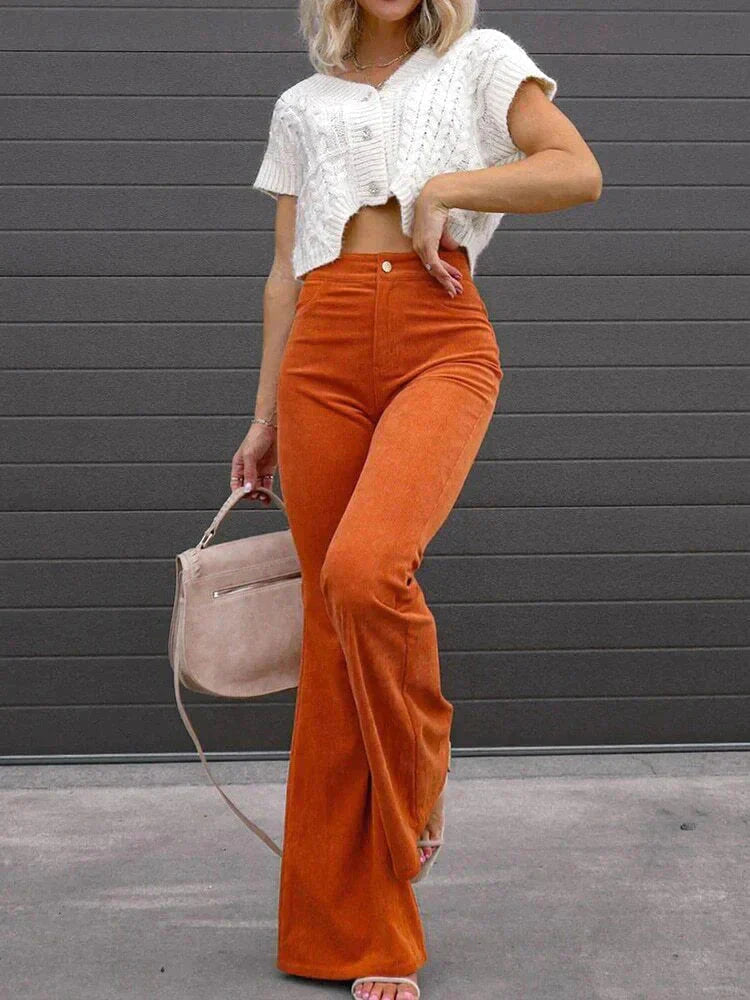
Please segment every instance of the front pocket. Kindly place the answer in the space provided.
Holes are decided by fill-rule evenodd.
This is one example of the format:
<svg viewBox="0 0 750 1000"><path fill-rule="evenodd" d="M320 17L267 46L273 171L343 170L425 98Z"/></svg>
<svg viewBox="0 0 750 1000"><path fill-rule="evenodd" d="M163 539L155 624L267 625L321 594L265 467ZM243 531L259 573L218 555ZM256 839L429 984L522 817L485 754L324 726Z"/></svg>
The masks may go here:
<svg viewBox="0 0 750 1000"><path fill-rule="evenodd" d="M262 588L281 582L294 579L300 576L300 571L294 571L261 580L241 583L226 586L212 591L212 597L216 599L225 596L247 590Z"/></svg>

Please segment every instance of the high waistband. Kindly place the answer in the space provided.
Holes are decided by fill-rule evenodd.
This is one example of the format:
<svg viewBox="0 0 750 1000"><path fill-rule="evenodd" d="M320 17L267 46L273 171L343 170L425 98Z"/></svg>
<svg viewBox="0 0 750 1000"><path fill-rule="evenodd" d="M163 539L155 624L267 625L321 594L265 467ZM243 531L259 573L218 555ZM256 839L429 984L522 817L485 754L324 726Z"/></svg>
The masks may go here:
<svg viewBox="0 0 750 1000"><path fill-rule="evenodd" d="M378 278L391 281L401 278L431 277L420 257L414 250L395 252L361 252L343 253L333 260L309 270L302 280L306 283L324 280L362 280ZM461 273L462 280L467 282L472 281L469 262L465 249L460 247L452 250L443 248L438 249L438 256L458 269Z"/></svg>

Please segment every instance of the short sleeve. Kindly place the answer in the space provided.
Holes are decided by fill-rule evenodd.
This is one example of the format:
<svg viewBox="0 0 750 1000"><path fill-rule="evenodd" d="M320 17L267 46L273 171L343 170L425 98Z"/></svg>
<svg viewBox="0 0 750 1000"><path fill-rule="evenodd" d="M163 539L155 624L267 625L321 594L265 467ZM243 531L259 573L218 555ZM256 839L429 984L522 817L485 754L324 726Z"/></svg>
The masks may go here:
<svg viewBox="0 0 750 1000"><path fill-rule="evenodd" d="M251 186L275 198L280 194L298 194L301 186L301 168L295 111L280 96L275 103L270 124L268 137L259 170Z"/></svg>
<svg viewBox="0 0 750 1000"><path fill-rule="evenodd" d="M487 29L492 39L482 77L480 98L479 138L483 153L490 163L502 162L511 158L516 159L524 155L514 143L508 128L507 116L513 99L522 82L529 78L537 79L550 102L555 99L558 87L557 81L543 71L521 46L507 35L494 29Z"/></svg>

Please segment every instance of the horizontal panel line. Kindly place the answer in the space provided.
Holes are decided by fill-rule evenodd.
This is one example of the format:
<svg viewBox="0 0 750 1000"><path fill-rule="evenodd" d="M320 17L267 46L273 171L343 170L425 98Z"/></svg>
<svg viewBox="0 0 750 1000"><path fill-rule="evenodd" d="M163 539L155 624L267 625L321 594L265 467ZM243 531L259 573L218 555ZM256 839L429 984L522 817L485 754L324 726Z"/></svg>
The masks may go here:
<svg viewBox="0 0 750 1000"><path fill-rule="evenodd" d="M694 370L750 370L750 364L728 362L723 364L707 364L679 365L664 363L644 364L590 364L528 365L507 363L502 366L505 371L582 371L629 371L640 370L644 371L659 370L689 371ZM98 366L84 367L30 367L0 368L3 373L12 374L42 373L47 374L72 373L112 373L193 372L203 374L210 372L233 373L247 373L261 370L259 365L217 367L213 366L197 367L187 366L111 367ZM680 411L681 412L735 412L733 411L698 411ZM639 411L651 413L673 411Z"/></svg>
<svg viewBox="0 0 750 1000"><path fill-rule="evenodd" d="M249 138L223 139L219 136L202 138L196 137L171 138L167 137L114 137L95 134L90 136L63 136L39 138L32 136L6 134L0 141L4 143L30 143L35 142L64 143L136 143L143 144L164 143L190 143L194 144L219 143L257 143L260 147L266 140ZM700 146L709 144L713 147L726 145L743 146L748 143L722 139L711 140L691 139L680 139L664 141L656 140L636 142L632 140L590 139L589 144L594 148L609 146L633 146L637 145L655 148L678 145ZM639 188L643 186L651 187L655 190L672 187L699 187L703 185L671 185L607 184L607 188L621 189ZM743 185L725 185L729 188L745 186ZM711 187L722 187L722 185L705 185Z"/></svg>
<svg viewBox="0 0 750 1000"><path fill-rule="evenodd" d="M106 144L130 143L149 144L157 143L170 144L203 144L208 143L229 145L255 143L260 147L265 144L265 139L248 139L200 138L195 137L185 138L155 137L121 138L100 136L88 137L46 137L22 136L18 137L2 136L0 146L5 143L35 143L72 144L89 143ZM684 139L661 140L651 139L647 140L627 139L620 140L612 139L592 139L589 144L593 147L626 145L651 147L697 145L710 144L714 146L746 146L750 140L736 140L727 138L718 140ZM616 185L621 188L628 185ZM273 100L269 94L267 99Z"/></svg>
<svg viewBox="0 0 750 1000"><path fill-rule="evenodd" d="M60 100L151 100L155 99L170 100L235 100L240 101L272 99L270 95L254 93L210 93L140 92L135 94L115 92L15 92L0 92L0 98L7 100L47 99ZM749 100L750 96L730 94L680 96L658 95L598 95L590 94L564 95L565 99L586 102L596 101L600 102L621 101L625 100L643 102L711 102L720 101L743 102ZM29 51L49 55L55 55L80 50L50 49L23 50L19 49L0 49L0 53L9 53ZM129 50L112 50L124 55L135 54L152 54L155 50ZM98 49L81 50L96 55L104 51ZM238 54L236 50L228 50L221 54L225 56ZM198 55L207 54L207 50L193 50ZM745 56L735 54L738 59ZM661 56L671 56L672 52ZM199 11L204 8L192 8ZM724 53L719 58L725 58Z"/></svg>
<svg viewBox="0 0 750 1000"><path fill-rule="evenodd" d="M249 326L262 326L262 320L222 321L218 319L206 321L194 320L103 320L0 320L0 327L15 326L21 327L28 326L53 328L63 326L79 328L92 327L122 326L147 328L165 326L184 327L235 327L245 329ZM546 330L560 326L593 326L604 328L623 326L640 326L699 325L704 328L708 322L713 326L747 324L748 320L744 317L741 321L729 319L663 319L656 317L651 319L628 320L622 319L607 319L591 320L583 319L527 320L521 319L509 320L493 319L492 323L501 326L531 326L538 325ZM501 278L505 275L484 274L479 276L483 278Z"/></svg>
<svg viewBox="0 0 750 1000"><path fill-rule="evenodd" d="M194 413L147 413L59 414L8 414L0 415L0 421L43 421L47 422L64 421L114 420L121 421L152 419L167 421L191 419L214 420L243 419L250 415L243 412L212 414ZM555 417L559 419L582 416L599 417L603 418L641 416L657 417L666 416L689 416L744 415L750 411L737 409L735 410L708 410L588 411L530 411L519 413L508 413L497 410L493 415L508 420L525 419L531 417Z"/></svg>
<svg viewBox="0 0 750 1000"><path fill-rule="evenodd" d="M622 754L626 755L670 752L691 753L715 751L724 752L750 750L750 742L655 743L632 744L590 744L497 746L454 748L455 756L474 758L507 756L520 757L595 754ZM0 755L0 765L41 765L151 763L191 763L200 761L196 752L95 753L9 754ZM213 763L236 761L252 763L270 761L289 761L291 753L287 750L266 751L207 751L205 757Z"/></svg>
<svg viewBox="0 0 750 1000"><path fill-rule="evenodd" d="M189 12L223 11L236 12L244 10L241 6L235 5L170 5L140 4L126 3L109 5L105 8L92 4L52 4L48 3L26 4L2 3L0 9L23 10L27 9L57 11L80 10L108 10L181 11ZM715 10L710 7L703 10L692 8L670 8L668 14L682 13L695 16L704 16L708 14L748 14L745 8L729 9L721 7ZM297 10L294 6L280 5L276 6L252 5L252 12L262 11L272 13ZM625 14L636 13L657 14L661 13L658 8L645 6L640 8L630 8L620 12ZM609 9L587 8L579 13L591 14L612 13ZM560 14L560 8L547 9L539 7L532 12ZM271 54L285 54L290 50L267 50ZM526 7L514 8L524 13L528 12ZM505 9L512 12L514 7L510 6Z"/></svg>
<svg viewBox="0 0 750 1000"><path fill-rule="evenodd" d="M468 758L509 756L518 757L551 756L591 754L622 754L631 756L635 754L672 752L689 753L717 751L724 752L750 750L750 742L657 743L591 744L494 746L461 748L453 748L454 755ZM0 765L41 765L151 763L191 763L200 761L196 752L93 753L71 754L67 753L0 755ZM232 761L253 763L271 761L289 762L290 754L288 750L269 751L207 751L205 756L212 764Z"/></svg>
<svg viewBox="0 0 750 1000"><path fill-rule="evenodd" d="M561 654L595 652L616 652L629 653L634 651L657 652L684 652L686 648L700 652L743 651L750 650L750 646L742 645L676 647L665 645L658 646L624 647L548 647L500 650L455 649L443 651L445 656L460 655L494 656L499 652L511 655L524 655L532 653L541 657L550 654ZM0 656L0 663L9 663L20 661L32 663L39 660L108 660L119 661L123 659L162 662L167 659L166 654L103 654L96 653L88 654L78 653L71 656L61 654Z"/></svg>
<svg viewBox="0 0 750 1000"><path fill-rule="evenodd" d="M237 413L62 413L47 414L39 413L20 414L10 413L0 415L0 421L23 420L31 421L42 420L46 422L62 420L241 420L250 415L243 412ZM502 417L506 420L524 420L528 417L555 417L562 419L569 417L601 417L605 419L612 417L654 417L731 416L748 414L750 410L530 410L523 413L505 413L497 410L492 416Z"/></svg>
<svg viewBox="0 0 750 1000"><path fill-rule="evenodd" d="M141 228L116 229L63 228L0 228L0 234L34 234L39 233L50 234L129 233L133 235L171 233L182 235L222 235L228 232L238 232L255 235L274 231L266 228L220 229L200 228L181 229ZM628 233L643 235L680 235L733 234L748 235L750 229L734 228L730 230L718 229L656 229L629 229L593 230L589 228L568 228L564 229L535 227L535 228L512 230L517 235L531 235L539 233L569 235L590 235L596 232L600 232L606 235ZM89 187L115 187L119 188L146 187L170 188L174 187L204 189L202 188L230 187L247 188L247 184L226 185L202 184L166 185L162 184L146 185L118 184L105 185L75 184L56 184L23 185L0 185L0 190L4 187L33 189L40 188ZM487 276L486 272L480 272L479 277ZM716 185L717 190L725 187ZM503 272L503 276L507 276L507 272Z"/></svg>
<svg viewBox="0 0 750 1000"><path fill-rule="evenodd" d="M29 9L37 9L62 12L70 10L105 10L184 11L190 13L209 11L222 11L237 12L244 9L240 4L186 4L162 5L151 3L114 3L103 8L97 4L33 3L23 4L1 2L0 8L21 11ZM681 13L695 17L717 14L747 14L747 8L713 8L709 3L704 9L698 10L690 7L669 9L668 14ZM252 12L261 11L271 13L283 11L293 12L297 9L295 5L260 5L252 5ZM561 8L535 8L531 11L523 5L516 7L509 5L506 9L510 11L559 14ZM661 14L660 8L646 5L638 8L628 8L617 13L628 15L634 13ZM577 14L612 14L611 9L590 7L584 10L570 12ZM263 50L268 54L287 54L301 50Z"/></svg>
<svg viewBox="0 0 750 1000"><path fill-rule="evenodd" d="M668 693L630 696L613 694L570 696L528 696L485 698L451 698L452 704L499 704L537 703L616 702L644 702L667 699L676 701L733 700L750 698L749 693L726 693L686 694ZM46 711L63 709L73 711L103 710L116 711L125 708L173 709L176 702L158 702L78 703L26 703L10 705L0 705L0 711L9 712L20 711ZM293 706L293 699L278 700L267 698L264 702L223 699L219 700L189 701L188 707L232 708L239 707L261 707L271 705L284 705Z"/></svg>
<svg viewBox="0 0 750 1000"><path fill-rule="evenodd" d="M750 556L750 549L690 550L671 550L639 550L595 552L579 551L550 552L546 551L532 552L481 552L466 552L438 554L425 554L424 563L438 560L497 559L560 559L564 558L623 559L639 558L644 556L668 559L678 557L704 558L718 556ZM118 555L93 557L87 556L56 557L0 558L0 565L35 564L50 565L123 563L128 564L174 564L174 556L132 557Z"/></svg>
<svg viewBox="0 0 750 1000"><path fill-rule="evenodd" d="M37 190L42 189L81 188L94 190L144 188L162 190L216 189L235 188L246 190L250 193L257 191L248 182L244 183L208 182L145 182L141 183L125 182L86 182L70 183L66 182L10 183L0 184L0 188ZM703 191L707 190L744 192L750 188L748 184L665 184L661 185L645 184L607 184L607 190L640 191L650 190L661 192L672 190L690 190ZM711 232L724 230L704 229L638 229L618 228L615 232L672 233ZM571 233L592 231L588 229L559 229L559 227L535 227L534 232L560 232ZM99 142L99 139L80 139L79 142ZM743 227L730 231L744 233L748 231ZM18 230L11 229L2 231L45 231L49 230ZM247 142L252 140L235 140L239 142ZM259 144L265 144L265 141L258 140ZM268 228L258 231L273 231ZM142 142L142 140L122 140Z"/></svg>
<svg viewBox="0 0 750 1000"><path fill-rule="evenodd" d="M720 463L743 463L750 460L750 456L680 456L663 455L643 457L593 457L587 456L560 458L555 456L527 458L474 460L476 464L501 466L510 463L536 465L580 463L584 462L595 463L631 462L636 463ZM129 467L139 469L154 466L180 468L220 466L229 465L229 461L217 460L175 462L173 461L146 460L135 462L44 462L45 468L82 468L87 469ZM32 467L38 471L39 464L4 460L1 466L9 468L21 468ZM598 506L605 508L622 505L614 504L586 505L573 505L577 509L588 506ZM742 505L738 500L716 506ZM80 512L97 512L84 508L80 508ZM72 513L77 511L65 508L63 512ZM673 504L659 504L654 506L678 506ZM705 506L702 504L685 504L684 506ZM493 509L504 510L509 508L502 506ZM192 508L180 508L180 510L192 510ZM50 507L49 511L59 509Z"/></svg>
<svg viewBox="0 0 750 1000"><path fill-rule="evenodd" d="M208 49L170 49L166 50L151 48L129 49L81 48L22 48L0 49L0 53L73 54L147 54L169 55L176 54L217 55L284 56L305 56L304 50L263 50L227 49L216 50ZM750 52L732 53L706 53L705 49L698 51L670 51L657 53L637 50L612 53L593 50L572 52L534 49L536 57L587 58L614 58L621 60L628 57L657 58L689 57L694 58L745 58ZM630 98L634 100L650 99L657 100L690 100L691 98L672 98L656 95L652 98ZM587 98L582 96L570 99L620 100L616 97ZM293 8L264 8L273 13ZM704 16L702 12L692 11L682 11L682 13ZM730 11L710 12L719 14L734 13ZM200 12L200 8L187 8L195 12ZM549 13L560 14L561 10L557 9ZM714 100L718 98L706 97L702 100ZM534 10L535 15L544 11ZM671 15L680 11L668 11ZM727 99L742 100L742 97ZM736 11L743 14L748 12Z"/></svg>
<svg viewBox="0 0 750 1000"><path fill-rule="evenodd" d="M476 459L474 464L492 465L519 464L535 464L597 462L674 463L743 463L750 460L750 456L720 456L716 457L694 456L602 457L592 457L562 458L551 456L547 458L542 457L503 459ZM228 464L224 459L207 460L176 461L150 460L108 462L96 461L44 462L45 468L59 468L63 469L76 468L88 469L97 468L147 468L152 466L180 468L185 467L223 467ZM3 467L39 469L39 463L3 461ZM588 506L612 507L626 505L587 505L562 505L577 509ZM646 506L707 506L703 504L645 505ZM82 507L82 512L96 512ZM180 510L197 510L192 508L180 508ZM495 509L510 509L506 507L499 507ZM65 512L76 512L67 508ZM714 506L726 506L726 504L717 504Z"/></svg>
<svg viewBox="0 0 750 1000"><path fill-rule="evenodd" d="M526 411L522 413L495 413L507 419L521 419L533 417L577 417L581 416L598 417L677 416L701 416L748 415L750 411L739 409L733 410L678 410L650 411L606 410ZM48 421L90 419L106 420L153 419L202 419L205 415L201 413L182 413L178 414L160 413L144 413L132 414L114 413L92 414L71 414L50 415L38 414L18 415L14 414L0 415L0 420L11 421ZM210 419L243 419L247 416L244 412L232 413L221 413L211 412Z"/></svg>
<svg viewBox="0 0 750 1000"><path fill-rule="evenodd" d="M622 510L626 511L671 509L678 511L685 509L721 510L731 508L750 511L750 504L727 502L706 504L694 503L637 504L523 505L492 506L486 505L458 505L453 509L486 511L575 510ZM51 513L78 514L136 514L140 516L155 514L198 514L209 517L215 512L215 508L73 508L52 509L28 509L0 510L0 517L10 514L47 516ZM268 508L259 506L244 510L276 510L279 508ZM70 467L79 467L85 463L70 463ZM120 463L125 467L138 463ZM157 463L162 466L175 463ZM45 463L45 467L50 467L53 463ZM32 468L38 469L36 463Z"/></svg>
<svg viewBox="0 0 750 1000"><path fill-rule="evenodd" d="M166 272L160 274L148 273L99 273L73 274L64 272L36 273L22 273L15 274L1 274L0 280L46 280L60 278L76 281L107 280L129 281L133 279L144 281L184 280L185 279L207 281L263 278L266 274L242 273L225 273L207 274L184 272L177 274ZM673 278L698 278L728 280L750 276L750 272L715 273L711 272L668 272L657 274L641 274L629 272L614 272L598 273L575 271L577 272L505 272L499 277L506 278L580 278L609 280L627 278L634 280L658 281ZM404 278L388 279L389 284L412 280L409 276ZM31 232L27 230L17 230L16 235ZM742 315L736 319L746 320L748 316ZM172 230L155 230L161 234ZM104 232L101 230L89 230L85 232ZM129 230L120 230L117 232L132 232Z"/></svg>
<svg viewBox="0 0 750 1000"><path fill-rule="evenodd" d="M431 600L428 605L432 608L458 608L471 607L504 608L509 606L534 608L559 605L567 606L574 605L581 606L614 605L619 606L632 604L649 605L689 604L695 607L714 604L736 603L741 604L750 603L750 596L726 595L719 597L678 597L578 599L574 598L514 600L508 599L465 601L443 601ZM0 604L0 614L4 613L35 614L41 612L55 612L76 613L80 611L87 612L128 612L133 610L149 612L160 612L172 609L172 601L168 604L121 605L117 604L105 605L88 604L59 606L42 604L24 605ZM690 646L682 648L694 648Z"/></svg>
<svg viewBox="0 0 750 1000"><path fill-rule="evenodd" d="M67 281L133 281L184 281L187 277L192 281L233 281L250 278L264 278L266 274L254 274L250 272L235 274L192 274L188 272L155 274L151 271L147 274L132 273L110 274L72 274L52 271L48 274L0 274L0 281L47 281L52 278L63 278ZM716 278L723 281L730 281L734 278L750 278L750 271L739 271L715 273L711 271L671 271L660 274L635 274L631 272L609 271L604 273L573 271L563 271L545 272L507 271L498 277L509 278L603 278L608 281L617 278L629 278L633 280L659 281L665 278ZM388 284L396 284L400 281L411 281L409 277L388 279ZM17 234L30 232L24 229L15 231ZM747 320L745 315L737 317L738 320ZM154 230L159 233L168 232L173 230ZM86 232L101 232L104 230L86 230ZM122 229L117 232L129 232L132 230Z"/></svg>
<svg viewBox="0 0 750 1000"><path fill-rule="evenodd" d="M62 272L34 273L21 272L0 274L0 280L56 280L60 279L81 281L120 280L156 281L175 280L208 281L258 279L265 278L265 274L258 274L247 272L230 273L198 274L182 272L176 274L169 272L152 272L146 273L93 273L75 274ZM750 273L740 271L716 273L710 272L664 272L657 274L646 274L609 272L603 273L577 271L573 272L506 272L501 277L505 279L512 278L572 278L603 279L608 280L626 278L635 280L642 279L650 281L677 278L715 278L726 280L749 277ZM736 320L746 320L743 315Z"/></svg>
<svg viewBox="0 0 750 1000"><path fill-rule="evenodd" d="M507 606L532 607L560 605L594 606L599 605L681 604L688 605L727 604L744 604L750 602L750 596L737 596L729 594L718 597L665 597L601 598L597 599L591 598L580 599L574 598L516 600L430 601L432 607L486 607ZM157 611L172 610L172 600L167 603L121 605L117 604L107 605L88 604L59 606L53 605L16 606L12 605L2 606L1 610L25 613L36 613L40 611L55 611L76 612L80 610L87 611Z"/></svg>
<svg viewBox="0 0 750 1000"><path fill-rule="evenodd" d="M476 459L474 464L485 465L526 464L578 462L680 462L692 464L696 462L750 462L750 456L722 455L715 456L697 455L652 455L641 458L633 457L591 457L583 455L573 458L559 458L555 454L545 458L541 457L527 458L488 458ZM216 458L202 461L198 459L182 462L144 459L134 462L44 462L45 469L94 469L139 468L157 465L162 468L207 467L215 466L222 467L227 463L222 459ZM3 467L39 469L39 462L19 462L3 461ZM703 504L676 504L673 506L706 506ZM580 505L569 504L572 508ZM204 508L186 508L191 510ZM608 507L612 504L601 504Z"/></svg>

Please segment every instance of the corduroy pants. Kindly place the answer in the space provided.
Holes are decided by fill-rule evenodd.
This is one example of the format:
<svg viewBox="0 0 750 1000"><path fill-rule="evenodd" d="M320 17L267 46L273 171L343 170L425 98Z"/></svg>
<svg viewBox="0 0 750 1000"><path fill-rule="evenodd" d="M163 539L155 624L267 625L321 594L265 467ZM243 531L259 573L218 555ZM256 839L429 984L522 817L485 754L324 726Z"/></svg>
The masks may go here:
<svg viewBox="0 0 750 1000"><path fill-rule="evenodd" d="M280 878L277 968L292 975L345 980L368 974L407 975L427 962L425 936L411 880L420 870L418 840L446 778L453 706L442 694L435 621L415 576L426 547L454 506L493 415L503 373L496 339L463 248L439 254L462 270L463 292L453 297L426 271L416 252L347 253L307 273L281 363L277 393L278 471L290 528L301 562L304 615L303 649L292 736Z"/></svg>

